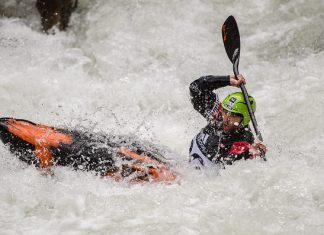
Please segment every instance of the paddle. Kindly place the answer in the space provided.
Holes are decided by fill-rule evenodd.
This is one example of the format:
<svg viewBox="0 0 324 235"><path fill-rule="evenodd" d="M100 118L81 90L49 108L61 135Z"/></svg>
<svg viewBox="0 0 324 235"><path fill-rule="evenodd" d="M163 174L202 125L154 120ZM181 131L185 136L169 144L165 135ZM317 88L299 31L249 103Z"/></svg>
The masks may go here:
<svg viewBox="0 0 324 235"><path fill-rule="evenodd" d="M238 68L240 56L240 37L238 27L235 19L233 16L229 16L224 23L222 27L222 35L225 49L227 54L233 65L233 70L236 78L239 73ZM240 87L244 96L245 102L247 105L249 114L251 118L256 135L259 141L263 142L263 139L261 134L258 128L257 122L253 112L252 109L250 102L249 103L248 93L243 83L242 85L241 83Z"/></svg>

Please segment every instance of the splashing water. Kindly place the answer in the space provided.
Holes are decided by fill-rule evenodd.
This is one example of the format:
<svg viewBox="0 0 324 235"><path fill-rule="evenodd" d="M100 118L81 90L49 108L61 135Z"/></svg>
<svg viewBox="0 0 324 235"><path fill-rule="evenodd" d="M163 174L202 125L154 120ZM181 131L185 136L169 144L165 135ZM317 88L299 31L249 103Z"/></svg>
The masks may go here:
<svg viewBox="0 0 324 235"><path fill-rule="evenodd" d="M1 116L13 116L51 125L90 129L109 133L133 135L171 149L169 158L174 159L181 179L178 184L129 185L101 179L90 173L76 172L66 168L55 168L55 179L42 177L34 167L27 166L12 156L4 146L0 146L0 234L237 234L324 234L324 163L323 158L324 146L323 99L324 83L322 79L324 59L324 4L322 0L307 1L277 0L233 2L210 0L175 1L131 0L120 1L104 0L81 1L67 32L55 31L55 35L41 34L38 12L34 9L34 1L10 0L0 4L0 88ZM214 172L194 171L186 164L189 144L192 138L205 124L205 120L191 107L188 89L190 82L206 74L225 75L231 73L231 66L222 44L220 26L231 13L236 17L241 33L241 52L240 71L247 78L247 89L257 102L256 116L268 149L268 161L244 161L229 167L218 175ZM236 88L224 88L220 92L221 99Z"/></svg>

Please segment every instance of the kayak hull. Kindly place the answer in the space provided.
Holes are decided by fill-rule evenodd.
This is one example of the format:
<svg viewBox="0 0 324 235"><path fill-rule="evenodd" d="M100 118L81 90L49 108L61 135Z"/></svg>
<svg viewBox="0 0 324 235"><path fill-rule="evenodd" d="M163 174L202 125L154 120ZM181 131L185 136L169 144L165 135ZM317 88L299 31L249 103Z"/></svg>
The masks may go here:
<svg viewBox="0 0 324 235"><path fill-rule="evenodd" d="M126 180L135 182L152 181L161 181L170 182L175 180L176 176L165 161L161 160L161 156L155 150L151 151L142 144L130 138L115 136L97 134L65 129L60 129L44 125L34 123L27 120L8 118L0 118L0 139L9 149L13 154L26 163L34 165L39 168L50 168L53 166L69 166L76 170L94 171L102 176L106 176L114 178L119 181Z"/></svg>

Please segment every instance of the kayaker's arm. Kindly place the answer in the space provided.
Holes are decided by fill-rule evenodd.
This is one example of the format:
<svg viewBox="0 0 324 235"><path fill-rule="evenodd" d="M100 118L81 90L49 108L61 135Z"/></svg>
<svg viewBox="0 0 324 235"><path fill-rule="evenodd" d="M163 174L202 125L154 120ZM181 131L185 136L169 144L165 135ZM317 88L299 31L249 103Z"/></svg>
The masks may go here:
<svg viewBox="0 0 324 235"><path fill-rule="evenodd" d="M232 146L227 156L226 156L221 159L223 163L227 165L231 165L236 161L243 159L247 160L248 159L253 159L259 157L263 158L265 160L264 156L267 151L267 149L265 145L261 143L253 143L253 144L243 141L239 142L235 142Z"/></svg>
<svg viewBox="0 0 324 235"><path fill-rule="evenodd" d="M190 90L191 101L195 110L196 110L202 115L206 118L208 118L211 111L216 103L220 103L219 102L217 94L213 93L213 90L230 85L230 76L219 76L207 75L209 76L204 76L196 80L191 83L189 88Z"/></svg>

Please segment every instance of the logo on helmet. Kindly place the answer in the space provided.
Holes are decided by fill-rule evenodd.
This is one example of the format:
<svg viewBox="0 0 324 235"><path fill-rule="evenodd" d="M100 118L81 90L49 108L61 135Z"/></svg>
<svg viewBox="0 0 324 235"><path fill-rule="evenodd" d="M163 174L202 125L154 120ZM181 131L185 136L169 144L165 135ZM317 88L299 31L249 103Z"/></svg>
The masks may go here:
<svg viewBox="0 0 324 235"><path fill-rule="evenodd" d="M233 106L237 99L235 97L231 97L227 103L225 105L228 109L232 110L233 108Z"/></svg>

